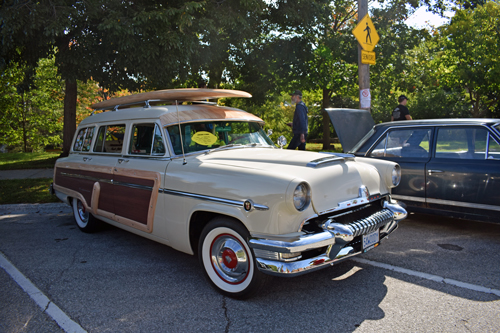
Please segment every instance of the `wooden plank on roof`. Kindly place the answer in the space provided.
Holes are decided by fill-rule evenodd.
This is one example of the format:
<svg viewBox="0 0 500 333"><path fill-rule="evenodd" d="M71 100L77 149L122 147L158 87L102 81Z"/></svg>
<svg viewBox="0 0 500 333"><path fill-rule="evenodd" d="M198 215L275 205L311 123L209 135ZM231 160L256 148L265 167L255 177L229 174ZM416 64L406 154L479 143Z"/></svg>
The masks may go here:
<svg viewBox="0 0 500 333"><path fill-rule="evenodd" d="M99 110L113 108L116 106L138 104L147 101L153 101L157 100L164 101L176 101L180 102L189 101L200 101L212 99L236 97L250 98L253 96L246 92L237 90L194 88L187 88L183 89L171 89L148 92L114 98L101 102L93 104L91 108Z"/></svg>
<svg viewBox="0 0 500 333"><path fill-rule="evenodd" d="M262 119L250 113L241 110L215 106L205 106L202 108L197 108L190 110L179 112L174 112L166 113L160 116L160 120L164 126L166 126L180 122L187 122L195 120L237 120L254 121L263 123Z"/></svg>

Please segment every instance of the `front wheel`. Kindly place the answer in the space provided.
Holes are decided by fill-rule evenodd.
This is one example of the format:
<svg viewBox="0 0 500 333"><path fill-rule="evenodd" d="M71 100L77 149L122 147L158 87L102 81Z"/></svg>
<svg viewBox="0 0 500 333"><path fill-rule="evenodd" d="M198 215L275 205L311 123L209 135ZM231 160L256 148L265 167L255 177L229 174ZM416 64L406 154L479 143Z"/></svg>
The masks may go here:
<svg viewBox="0 0 500 333"><path fill-rule="evenodd" d="M240 299L248 298L259 291L269 277L259 271L256 267L255 260L252 252L247 243L249 235L248 231L238 222L228 218L219 217L214 219L203 229L199 243L199 259L204 271L206 277L213 287L222 294L233 298Z"/></svg>
<svg viewBox="0 0 500 333"><path fill-rule="evenodd" d="M99 221L88 211L82 201L78 199L74 198L72 201L73 210L75 221L80 230L87 233L91 233L97 231L99 225Z"/></svg>

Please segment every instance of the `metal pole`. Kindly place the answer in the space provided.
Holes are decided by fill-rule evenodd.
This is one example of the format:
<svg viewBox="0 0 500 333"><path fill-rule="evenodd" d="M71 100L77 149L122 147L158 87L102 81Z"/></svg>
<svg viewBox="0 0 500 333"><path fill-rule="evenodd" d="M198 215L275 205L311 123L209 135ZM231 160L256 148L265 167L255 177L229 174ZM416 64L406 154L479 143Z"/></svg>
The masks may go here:
<svg viewBox="0 0 500 333"><path fill-rule="evenodd" d="M358 71L359 79L360 101L360 108L369 110L371 113L371 100L370 81L369 64L361 64L361 51L362 49L358 42ZM361 21L368 12L368 0L358 0L358 22Z"/></svg>

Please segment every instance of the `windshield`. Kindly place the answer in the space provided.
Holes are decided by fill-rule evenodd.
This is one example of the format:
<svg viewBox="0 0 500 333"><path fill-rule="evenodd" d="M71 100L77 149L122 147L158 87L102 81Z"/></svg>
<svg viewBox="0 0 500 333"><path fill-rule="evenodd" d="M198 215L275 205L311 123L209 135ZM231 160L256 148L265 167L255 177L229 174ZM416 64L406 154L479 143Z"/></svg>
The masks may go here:
<svg viewBox="0 0 500 333"><path fill-rule="evenodd" d="M493 127L500 133L500 124L498 124Z"/></svg>
<svg viewBox="0 0 500 333"><path fill-rule="evenodd" d="M259 124L254 122L238 122L216 121L200 122L181 124L182 139L179 135L179 125L174 125L167 127L167 132L176 155L182 155L181 141L183 145L185 154L221 147L232 144L245 145L253 145L251 144L270 146L274 146L272 142L264 132Z"/></svg>

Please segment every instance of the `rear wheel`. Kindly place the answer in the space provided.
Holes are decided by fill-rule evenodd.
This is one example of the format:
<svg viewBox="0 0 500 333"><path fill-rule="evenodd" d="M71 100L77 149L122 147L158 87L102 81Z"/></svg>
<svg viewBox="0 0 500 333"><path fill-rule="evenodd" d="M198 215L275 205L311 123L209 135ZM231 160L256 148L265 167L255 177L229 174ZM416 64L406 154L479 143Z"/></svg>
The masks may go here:
<svg viewBox="0 0 500 333"><path fill-rule="evenodd" d="M73 210L75 221L77 225L81 231L89 233L97 231L99 225L99 221L88 211L82 201L78 199L74 198L72 201Z"/></svg>
<svg viewBox="0 0 500 333"><path fill-rule="evenodd" d="M258 292L260 289L270 277L262 273L257 269L254 256L247 243L249 236L248 231L238 222L229 218L217 217L210 222L203 230L199 242L199 259L204 271L206 277L213 287L222 294L233 298L242 299L247 298Z"/></svg>

